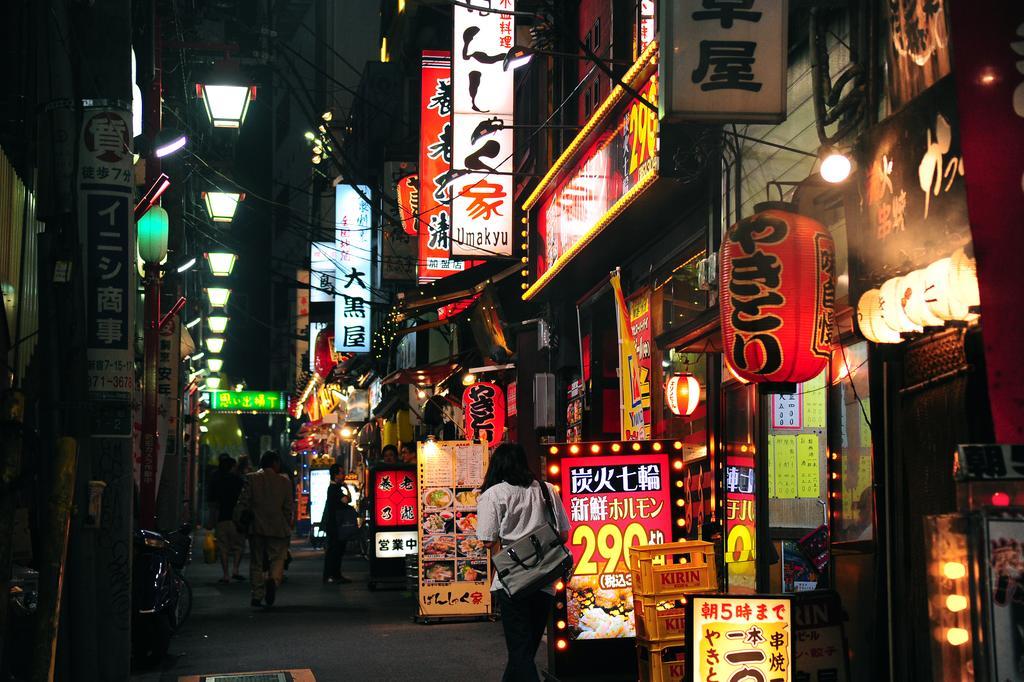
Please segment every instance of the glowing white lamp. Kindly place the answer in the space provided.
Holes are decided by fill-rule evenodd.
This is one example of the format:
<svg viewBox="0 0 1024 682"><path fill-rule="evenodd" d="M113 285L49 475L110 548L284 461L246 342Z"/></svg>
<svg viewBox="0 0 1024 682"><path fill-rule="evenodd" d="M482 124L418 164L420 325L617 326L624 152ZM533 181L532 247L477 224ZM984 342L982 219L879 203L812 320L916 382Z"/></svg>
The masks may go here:
<svg viewBox="0 0 1024 682"><path fill-rule="evenodd" d="M208 116L214 128L228 128L237 129L243 123L250 103L253 98L255 88L243 85L223 85L202 84L198 86Z"/></svg>
<svg viewBox="0 0 1024 682"><path fill-rule="evenodd" d="M229 318L226 316L209 316L207 320L210 331L215 334L224 334Z"/></svg>
<svg viewBox="0 0 1024 682"><path fill-rule="evenodd" d="M870 341L877 343L898 343L902 340L898 332L893 331L883 320L880 299L880 289L871 289L863 294L858 302L857 311L858 326L863 336Z"/></svg>
<svg viewBox="0 0 1024 682"><path fill-rule="evenodd" d="M223 349L226 340L222 337L207 337L205 341L208 349L212 353L219 354Z"/></svg>
<svg viewBox="0 0 1024 682"><path fill-rule="evenodd" d="M206 288L206 291L211 307L225 307L231 294L231 289L216 287L211 288Z"/></svg>
<svg viewBox="0 0 1024 682"><path fill-rule="evenodd" d="M223 364L223 360L220 358L216 358L212 357L207 360L207 367L210 372L220 372L222 368Z"/></svg>
<svg viewBox="0 0 1024 682"><path fill-rule="evenodd" d="M233 218L236 212L238 204L244 197L242 193L214 191L202 192L203 198L209 215L212 221L217 222L230 222Z"/></svg>
<svg viewBox="0 0 1024 682"><path fill-rule="evenodd" d="M226 276L230 275L237 259L236 254L225 252L210 252L205 254L212 274L216 276Z"/></svg>
<svg viewBox="0 0 1024 682"><path fill-rule="evenodd" d="M906 289L903 285L903 277L895 277L884 282L880 288L880 302L881 310L884 321L890 328L898 333L911 332L922 332L922 327L911 321L907 316L904 310L904 304Z"/></svg>

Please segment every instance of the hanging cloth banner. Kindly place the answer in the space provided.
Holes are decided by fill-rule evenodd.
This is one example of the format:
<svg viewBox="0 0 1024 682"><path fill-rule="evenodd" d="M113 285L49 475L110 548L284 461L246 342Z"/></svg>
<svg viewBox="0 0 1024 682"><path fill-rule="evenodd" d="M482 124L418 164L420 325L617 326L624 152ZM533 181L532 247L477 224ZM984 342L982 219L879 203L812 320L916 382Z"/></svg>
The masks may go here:
<svg viewBox="0 0 1024 682"><path fill-rule="evenodd" d="M649 379L643 370L633 337L629 313L621 287L620 273L617 269L610 275L610 282L614 292L619 344L619 372L621 416L621 439L626 440L641 440L647 437L643 408L645 392L649 402L650 388Z"/></svg>

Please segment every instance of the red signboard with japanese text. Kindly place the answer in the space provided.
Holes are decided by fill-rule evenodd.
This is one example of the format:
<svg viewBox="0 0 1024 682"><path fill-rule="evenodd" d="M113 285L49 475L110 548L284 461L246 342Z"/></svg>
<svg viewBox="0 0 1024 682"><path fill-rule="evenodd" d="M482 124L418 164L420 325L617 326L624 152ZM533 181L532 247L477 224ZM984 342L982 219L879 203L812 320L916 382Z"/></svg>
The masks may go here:
<svg viewBox="0 0 1024 682"><path fill-rule="evenodd" d="M505 431L506 415L505 397L502 388L491 382L478 382L465 389L463 396L463 406L466 437L476 440L486 441L492 449L502 440Z"/></svg>
<svg viewBox="0 0 1024 682"><path fill-rule="evenodd" d="M450 194L452 140L451 125L451 64L450 53L446 51L424 51L422 57L420 149L419 154L419 208L416 231L419 235L418 282L423 283L442 278L465 269L469 264L450 258L451 216L449 208Z"/></svg>
<svg viewBox="0 0 1024 682"><path fill-rule="evenodd" d="M399 526L413 525L417 524L416 505L416 472L412 469L379 469L374 471L373 508L373 518L376 529Z"/></svg>
<svg viewBox="0 0 1024 682"><path fill-rule="evenodd" d="M571 529L568 546L573 554L576 569L566 588L569 636L573 639L605 639L637 636L632 615L633 605L632 580L628 567L631 547L672 541L672 515L668 456L647 451L622 455L573 457L561 460L560 493L569 517Z"/></svg>
<svg viewBox="0 0 1024 682"><path fill-rule="evenodd" d="M398 180L396 189L399 217L405 233L413 236L417 235L419 226L417 220L420 206L419 201L419 176L414 173L402 177Z"/></svg>
<svg viewBox="0 0 1024 682"><path fill-rule="evenodd" d="M726 542L725 559L726 563L752 561L755 557L755 473L753 457L730 455L726 457L725 479L725 490Z"/></svg>
<svg viewBox="0 0 1024 682"><path fill-rule="evenodd" d="M1024 221L1024 157L1019 152L1024 141L1024 74L1021 67L1024 51L1024 4L1002 0L981 0L977 2L947 3L951 14L953 67L956 74L957 106L959 113L963 164L968 170L966 189L968 213L976 258L984 332L983 337L988 388L996 441L1018 443L1024 441L1024 367L1020 360L1020 340L1024 330L1024 310L1020 304L1019 260L1024 248L1024 232L1018 228Z"/></svg>
<svg viewBox="0 0 1024 682"><path fill-rule="evenodd" d="M619 114L607 122L606 132L596 139L564 178L547 196L540 207L538 229L542 244L538 260L538 275L542 275L561 258L570 257L572 248L597 225L613 206L646 178L657 173L659 134L657 114L635 99L629 99ZM658 77L653 75L636 88L642 97L656 105L658 101Z"/></svg>

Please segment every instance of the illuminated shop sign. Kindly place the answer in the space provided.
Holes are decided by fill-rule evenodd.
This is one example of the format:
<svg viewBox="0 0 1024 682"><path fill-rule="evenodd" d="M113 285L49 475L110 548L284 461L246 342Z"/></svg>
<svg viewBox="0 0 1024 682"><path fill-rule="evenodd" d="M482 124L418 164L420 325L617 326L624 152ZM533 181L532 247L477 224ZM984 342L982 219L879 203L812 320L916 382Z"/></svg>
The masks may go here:
<svg viewBox="0 0 1024 682"><path fill-rule="evenodd" d="M499 4L502 13L491 11L491 0L467 0L466 4L477 9L457 5L453 7L454 27L454 45L452 67L453 110L451 139L454 174L451 197L452 227L451 255L456 256L489 257L512 255L514 150L513 145L514 70L504 68L505 57L514 42L515 18L510 12L515 10L515 0L504 0Z"/></svg>
<svg viewBox="0 0 1024 682"><path fill-rule="evenodd" d="M274 391L217 391L208 391L210 410L216 412L259 412L282 413L286 412L288 408L288 398L285 393Z"/></svg>
<svg viewBox="0 0 1024 682"><path fill-rule="evenodd" d="M336 270L334 262L337 258L336 247L333 242L312 242L311 246L310 261L310 303L324 302L329 303L334 300Z"/></svg>
<svg viewBox="0 0 1024 682"><path fill-rule="evenodd" d="M374 485L374 523L377 528L410 525L415 525L417 521L416 506L416 472L411 469L389 469L385 470L376 470L373 475Z"/></svg>
<svg viewBox="0 0 1024 682"><path fill-rule="evenodd" d="M371 306L373 278L372 245L372 235L373 229L370 204L365 197L369 197L370 189L366 186L338 185L336 189L336 252L334 260L336 266L335 285L335 327L334 348L339 353L369 353L370 347Z"/></svg>
<svg viewBox="0 0 1024 682"><path fill-rule="evenodd" d="M791 600L784 597L743 597L732 595L690 596L689 602L687 642L692 680L761 680L775 682L791 682L794 678L794 644Z"/></svg>
<svg viewBox="0 0 1024 682"><path fill-rule="evenodd" d="M414 236L418 234L417 214L419 213L419 176L414 173L403 177L397 181L396 191L399 213L399 217L405 233Z"/></svg>

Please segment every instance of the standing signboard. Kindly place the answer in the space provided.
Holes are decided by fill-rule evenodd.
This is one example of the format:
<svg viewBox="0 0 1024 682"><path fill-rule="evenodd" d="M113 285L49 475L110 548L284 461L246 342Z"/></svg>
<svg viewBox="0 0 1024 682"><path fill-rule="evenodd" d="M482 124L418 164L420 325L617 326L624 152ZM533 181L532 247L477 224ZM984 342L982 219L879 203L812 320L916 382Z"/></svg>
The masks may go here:
<svg viewBox="0 0 1024 682"><path fill-rule="evenodd" d="M749 0L745 2L710 2L699 0L679 0L659 3L661 41L672 49L666 51L660 67L665 95L660 99L662 119L758 123L779 123L785 119L786 107L788 2L784 0Z"/></svg>
<svg viewBox="0 0 1024 682"><path fill-rule="evenodd" d="M452 106L450 52L424 51L422 55L419 166L419 209L417 215L417 231L419 235L418 281L422 284L462 271L468 266L465 262L451 259L451 215L449 207L452 160L451 110Z"/></svg>
<svg viewBox="0 0 1024 682"><path fill-rule="evenodd" d="M515 0L502 0L499 11L492 11L492 0L467 0L467 6L453 6L454 42L452 69L453 113L452 120L452 161L454 172L451 197L452 234L451 253L453 257L508 257L512 255L514 149L513 144L514 70L504 68L504 60L514 41L515 17Z"/></svg>
<svg viewBox="0 0 1024 682"><path fill-rule="evenodd" d="M336 239L337 251L334 261L336 267L334 304L335 308L335 327L334 350L341 353L368 353L370 349L372 306L372 290L374 286L372 248L373 223L371 217L371 207L367 199L370 193L369 187L338 184L336 188Z"/></svg>
<svg viewBox="0 0 1024 682"><path fill-rule="evenodd" d="M1019 358L1019 340L1024 332L1024 315L1019 298L1019 255L1024 249L1023 231L1006 227L1024 223L1024 158L1011 150L1022 148L1024 137L1024 4L999 0L947 3L954 30L952 47L964 165L973 171L965 193L974 247L984 324L983 340L989 399L997 441L1024 443L1024 370Z"/></svg>
<svg viewBox="0 0 1024 682"><path fill-rule="evenodd" d="M787 596L691 595L687 605L687 656L692 680L761 680L775 682L793 682L795 659L792 600Z"/></svg>
<svg viewBox="0 0 1024 682"><path fill-rule="evenodd" d="M370 572L369 587L373 590L382 579L403 579L405 574L405 555L416 554L419 546L417 515L417 504L416 469L412 466L407 467L389 465L370 470L368 480L373 485L370 491L371 529L369 563Z"/></svg>
<svg viewBox="0 0 1024 682"><path fill-rule="evenodd" d="M491 579L489 553L476 535L477 517L477 499L488 464L487 444L464 441L429 441L418 445L419 586L418 599L418 617L424 622L437 618L487 616L491 613L490 583Z"/></svg>

